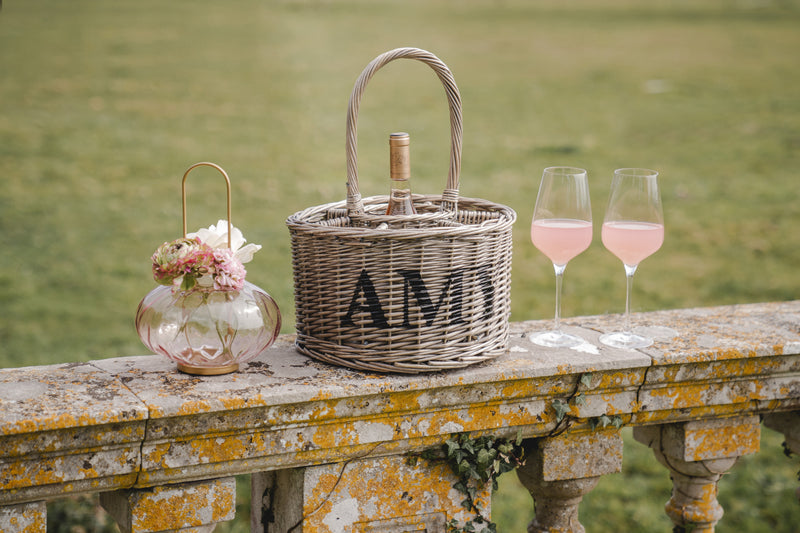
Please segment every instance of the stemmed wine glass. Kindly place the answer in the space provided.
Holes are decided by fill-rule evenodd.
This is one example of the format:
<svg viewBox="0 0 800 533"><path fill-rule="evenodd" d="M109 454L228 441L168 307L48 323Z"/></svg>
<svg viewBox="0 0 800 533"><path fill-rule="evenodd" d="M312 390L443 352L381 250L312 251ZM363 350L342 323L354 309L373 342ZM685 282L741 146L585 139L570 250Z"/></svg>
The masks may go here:
<svg viewBox="0 0 800 533"><path fill-rule="evenodd" d="M585 342L580 337L562 332L560 325L560 304L562 277L568 261L588 248L592 239L592 219L587 174L583 169L568 167L551 167L544 170L535 206L531 228L531 239L534 246L546 255L553 263L556 279L555 322L553 329L532 334L529 339L538 345L550 347L567 347L576 346Z"/></svg>
<svg viewBox="0 0 800 533"><path fill-rule="evenodd" d="M631 331L630 310L632 280L639 263L659 249L664 241L664 227L662 207L656 171L638 168L628 168L615 170L607 210L602 228L602 241L605 247L623 262L627 281L624 331L605 334L600 337L601 342L612 347L632 349L645 347L654 343L651 338L635 334Z"/></svg>

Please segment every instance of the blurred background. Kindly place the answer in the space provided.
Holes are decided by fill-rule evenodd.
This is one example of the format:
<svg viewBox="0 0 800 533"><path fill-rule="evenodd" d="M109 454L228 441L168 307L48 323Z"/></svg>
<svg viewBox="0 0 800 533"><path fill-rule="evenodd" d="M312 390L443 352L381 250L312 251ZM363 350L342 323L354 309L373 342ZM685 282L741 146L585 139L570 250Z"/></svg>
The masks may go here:
<svg viewBox="0 0 800 533"><path fill-rule="evenodd" d="M800 206L796 168L800 158L800 2L793 0L241 0L207 2L5 0L0 17L0 368L145 354L132 323L138 301L154 287L149 258L158 245L181 235L180 179L191 163L216 162L230 174L233 187L233 221L250 241L264 246L248 266L248 279L271 293L282 309L285 333L293 332L293 302L287 216L309 206L345 199L344 137L347 102L356 77L374 56L401 45L433 51L450 67L462 93L465 119L461 195L490 199L516 209L511 319L550 319L553 313L554 285L551 263L529 243L529 226L542 169L557 164L588 169L594 209L595 242L566 269L562 307L564 317L621 312L625 304L622 266L600 243L599 232L613 169L639 165L660 170L666 225L665 246L640 266L634 285L634 311L794 299L800 297ZM388 188L387 134L400 130L412 133L413 190L438 194L445 186L449 137L446 97L434 73L420 62L396 61L380 71L367 88L359 116L359 163L362 194L385 194ZM642 486L613 475L588 497L583 519L590 531L670 529L661 507L670 494L667 474L644 449L641 462ZM794 466L779 456L776 466L757 465L741 483L746 500L724 501L730 531L791 531L799 519L793 500ZM188 185L189 231L225 218L224 185L213 169L193 171ZM523 493L506 521L500 531L522 531L533 506ZM645 492L647 502L623 503Z"/></svg>

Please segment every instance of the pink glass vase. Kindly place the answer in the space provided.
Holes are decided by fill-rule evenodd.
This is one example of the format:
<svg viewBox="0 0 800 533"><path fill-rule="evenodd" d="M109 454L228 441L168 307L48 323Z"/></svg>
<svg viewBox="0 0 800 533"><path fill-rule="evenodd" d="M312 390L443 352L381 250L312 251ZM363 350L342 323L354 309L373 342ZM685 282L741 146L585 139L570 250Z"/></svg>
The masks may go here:
<svg viewBox="0 0 800 533"><path fill-rule="evenodd" d="M281 325L281 317L277 304L265 291L245 280L243 289L236 291L222 291L204 288L197 288L190 290L176 290L168 286L158 286L145 296L139 305L136 315L136 329L141 340L149 349L176 362L180 371L191 374L206 375L224 374L237 371L240 364L250 361L272 344L278 336Z"/></svg>

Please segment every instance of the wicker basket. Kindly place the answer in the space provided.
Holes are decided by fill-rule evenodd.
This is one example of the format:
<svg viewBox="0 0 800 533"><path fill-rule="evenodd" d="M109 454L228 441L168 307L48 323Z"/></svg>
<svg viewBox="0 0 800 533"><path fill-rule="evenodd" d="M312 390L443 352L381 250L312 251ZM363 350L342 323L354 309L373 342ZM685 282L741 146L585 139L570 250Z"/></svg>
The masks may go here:
<svg viewBox="0 0 800 533"><path fill-rule="evenodd" d="M414 48L399 48L376 57L357 78L348 107L346 148L347 164L347 195L345 201L310 207L287 218L292 244L298 351L313 358L341 366L377 372L416 373L454 369L492 359L507 348L510 307L510 280L514 210L482 199L459 198L462 123L460 93L448 68L432 53ZM365 86L379 68L400 57L423 61L435 71L446 90L450 111L451 135L450 165L446 188L442 195L414 195L413 200L417 215L385 216L388 196L360 197L357 167L357 113Z"/></svg>

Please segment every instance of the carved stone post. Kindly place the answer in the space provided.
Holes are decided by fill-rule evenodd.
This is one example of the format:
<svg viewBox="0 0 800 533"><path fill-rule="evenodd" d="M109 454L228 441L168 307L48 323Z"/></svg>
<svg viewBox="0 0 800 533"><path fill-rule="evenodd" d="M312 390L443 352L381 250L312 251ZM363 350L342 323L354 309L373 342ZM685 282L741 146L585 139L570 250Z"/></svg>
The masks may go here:
<svg viewBox="0 0 800 533"><path fill-rule="evenodd" d="M704 420L654 426L634 427L634 438L650 447L659 461L670 470L673 486L672 496L665 506L665 511L676 527L676 531L685 531L689 529L695 533L713 533L715 525L723 517L723 510L717 499L718 481L737 461L740 456L755 453L759 450L760 436L760 422L758 416L712 420Z"/></svg>
<svg viewBox="0 0 800 533"><path fill-rule="evenodd" d="M46 533L46 505L44 501L35 502L5 506L0 506L0 532L5 532Z"/></svg>
<svg viewBox="0 0 800 533"><path fill-rule="evenodd" d="M584 495L593 489L602 475L621 471L623 442L619 430L600 430L589 433L565 434L554 437L526 441L526 464L517 470L520 481L528 489L535 501L535 517L528 527L528 533L581 533L585 531L578 518L578 506Z"/></svg>
<svg viewBox="0 0 800 533"><path fill-rule="evenodd" d="M251 533L295 533L325 531L391 532L424 531L431 533L446 533L448 524L454 520L460 527L476 517L461 506L465 496L452 487L457 480L447 465L422 459L410 466L404 456L359 459L348 462L254 474L252 479ZM492 491L487 485L478 494L476 499L485 511L484 518L489 518Z"/></svg>
<svg viewBox="0 0 800 533"><path fill-rule="evenodd" d="M788 451L800 455L800 412L775 413L769 414L764 417L764 425L783 434L785 438L785 444ZM800 502L800 488L797 488L796 495Z"/></svg>
<svg viewBox="0 0 800 533"><path fill-rule="evenodd" d="M184 533L209 533L215 529L217 523L232 520L235 516L235 499L236 487L234 477L213 480L160 486L144 489L123 490L100 494L100 503L116 521L122 533L151 533L180 531Z"/></svg>

